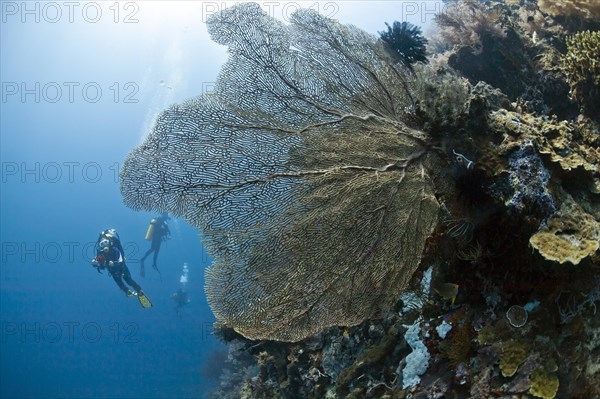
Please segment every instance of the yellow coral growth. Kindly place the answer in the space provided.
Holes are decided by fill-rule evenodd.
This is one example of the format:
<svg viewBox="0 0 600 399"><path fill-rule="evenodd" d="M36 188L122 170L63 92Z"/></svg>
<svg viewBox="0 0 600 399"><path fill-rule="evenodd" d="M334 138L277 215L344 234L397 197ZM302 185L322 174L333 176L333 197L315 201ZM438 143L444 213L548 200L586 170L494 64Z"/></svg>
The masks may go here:
<svg viewBox="0 0 600 399"><path fill-rule="evenodd" d="M511 340L510 341L502 343L502 350L500 358L500 369L504 377L512 377L527 358L530 349L525 341Z"/></svg>
<svg viewBox="0 0 600 399"><path fill-rule="evenodd" d="M479 344L482 345L486 345L494 343L496 338L494 333L494 329L492 325L485 325L479 332L477 338Z"/></svg>
<svg viewBox="0 0 600 399"><path fill-rule="evenodd" d="M577 264L584 258L595 253L598 249L600 245L600 224L592 216L588 214L578 205L569 197L561 207L559 213L548 221L547 225L530 238L530 244L539 251L544 258L562 263L569 262L573 264Z"/></svg>
<svg viewBox="0 0 600 399"><path fill-rule="evenodd" d="M600 61L598 56L600 53L600 32L583 31L567 38L568 51L561 59L561 68L571 88L572 95L584 106L584 112L589 113L596 114L600 97Z"/></svg>
<svg viewBox="0 0 600 399"><path fill-rule="evenodd" d="M598 133L593 127L584 123L580 124L573 122L541 118L528 114L524 114L503 110L491 112L489 121L492 129L505 135L505 139L499 150L501 152L510 152L519 146L524 140L531 139L535 142L541 154L547 154L552 162L558 163L563 170L568 171L580 168L596 176L600 171L600 149L595 145Z"/></svg>
<svg viewBox="0 0 600 399"><path fill-rule="evenodd" d="M544 399L553 399L556 395L559 385L559 381L556 375L540 365L533 371L529 377L531 386L529 391L533 396Z"/></svg>
<svg viewBox="0 0 600 399"><path fill-rule="evenodd" d="M577 16L592 19L600 19L600 2L587 0L539 0L538 3L539 9L543 12L556 16L560 15L567 16Z"/></svg>
<svg viewBox="0 0 600 399"><path fill-rule="evenodd" d="M540 153L545 154L549 154L551 161L558 162L563 170L572 170L581 167L587 171L598 172L598 168L600 164L600 151L595 148L577 144L572 142L565 136L560 136L553 139L545 138L546 143L546 147L540 148Z"/></svg>

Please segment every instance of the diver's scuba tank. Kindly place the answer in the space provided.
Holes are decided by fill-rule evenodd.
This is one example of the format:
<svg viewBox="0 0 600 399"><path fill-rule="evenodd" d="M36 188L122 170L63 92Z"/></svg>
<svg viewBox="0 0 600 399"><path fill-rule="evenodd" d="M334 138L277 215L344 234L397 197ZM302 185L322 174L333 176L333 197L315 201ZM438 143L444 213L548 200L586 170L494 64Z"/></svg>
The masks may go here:
<svg viewBox="0 0 600 399"><path fill-rule="evenodd" d="M152 219L149 224L145 238L145 240L149 240L152 238L154 231L154 226L156 223L157 222L156 219Z"/></svg>

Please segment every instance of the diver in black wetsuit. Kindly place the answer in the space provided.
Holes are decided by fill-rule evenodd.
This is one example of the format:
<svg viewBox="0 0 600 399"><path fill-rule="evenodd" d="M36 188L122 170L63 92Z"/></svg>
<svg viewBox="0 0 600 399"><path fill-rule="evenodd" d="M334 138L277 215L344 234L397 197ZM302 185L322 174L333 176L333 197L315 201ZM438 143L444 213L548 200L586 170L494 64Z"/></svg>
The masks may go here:
<svg viewBox="0 0 600 399"><path fill-rule="evenodd" d="M128 296L137 296L140 303L143 307L150 307L151 305L149 301L138 284L131 278L131 274L126 265L124 252L116 230L112 229L108 229L100 233L95 247L96 251L96 256L91 262L100 274L102 270L106 269L123 292ZM126 286L123 280L135 290L133 291Z"/></svg>
<svg viewBox="0 0 600 399"><path fill-rule="evenodd" d="M166 221L170 219L167 213L163 213L161 216L151 221L151 229L147 234L146 239L151 239L151 247L140 260L140 274L143 278L145 276L144 261L150 254L154 252L152 267L158 272L162 281L162 277L157 266L157 259L160 249L162 241L167 240L170 236L170 231Z"/></svg>

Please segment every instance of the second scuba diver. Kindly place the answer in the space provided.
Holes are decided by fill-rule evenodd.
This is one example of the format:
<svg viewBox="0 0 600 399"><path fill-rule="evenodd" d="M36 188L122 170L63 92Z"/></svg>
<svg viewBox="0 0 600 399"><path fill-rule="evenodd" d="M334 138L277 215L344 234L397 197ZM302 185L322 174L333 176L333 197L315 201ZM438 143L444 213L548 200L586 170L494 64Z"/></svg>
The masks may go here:
<svg viewBox="0 0 600 399"><path fill-rule="evenodd" d="M154 252L152 267L158 272L162 281L162 277L157 266L157 259L160 249L162 241L167 240L170 236L170 231L167 222L170 219L167 213L163 213L162 215L154 219L152 219L148 228L145 239L147 240L151 240L151 247L140 260L140 273L141 277L145 276L144 262L147 257Z"/></svg>

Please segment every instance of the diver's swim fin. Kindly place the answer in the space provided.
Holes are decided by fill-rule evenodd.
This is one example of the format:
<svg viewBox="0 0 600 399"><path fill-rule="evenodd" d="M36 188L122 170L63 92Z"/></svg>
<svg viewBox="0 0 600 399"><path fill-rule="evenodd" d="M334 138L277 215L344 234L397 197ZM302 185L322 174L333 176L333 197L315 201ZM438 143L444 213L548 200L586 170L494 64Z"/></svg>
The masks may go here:
<svg viewBox="0 0 600 399"><path fill-rule="evenodd" d="M148 298L144 293L140 292L137 296L140 303L142 307L147 308L153 307L149 299Z"/></svg>

